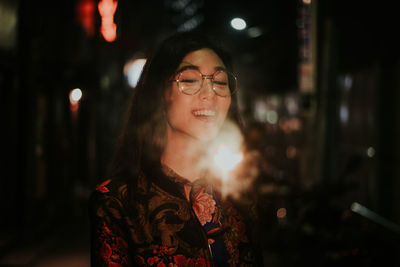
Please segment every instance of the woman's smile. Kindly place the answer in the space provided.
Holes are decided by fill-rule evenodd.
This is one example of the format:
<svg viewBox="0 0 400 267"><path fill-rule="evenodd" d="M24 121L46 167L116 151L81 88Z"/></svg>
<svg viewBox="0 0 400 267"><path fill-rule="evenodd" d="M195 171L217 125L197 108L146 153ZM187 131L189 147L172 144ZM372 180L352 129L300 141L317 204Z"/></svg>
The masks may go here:
<svg viewBox="0 0 400 267"><path fill-rule="evenodd" d="M196 109L192 111L192 113L196 118L197 119L204 121L212 121L216 119L217 115L217 113L215 109Z"/></svg>

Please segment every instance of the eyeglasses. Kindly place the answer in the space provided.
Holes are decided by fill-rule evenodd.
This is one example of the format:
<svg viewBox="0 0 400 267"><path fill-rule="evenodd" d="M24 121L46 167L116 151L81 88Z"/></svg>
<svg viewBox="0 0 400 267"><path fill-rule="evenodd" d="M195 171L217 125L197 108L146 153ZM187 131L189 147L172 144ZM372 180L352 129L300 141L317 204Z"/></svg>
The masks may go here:
<svg viewBox="0 0 400 267"><path fill-rule="evenodd" d="M195 69L185 69L178 73L176 79L171 81L177 82L178 87L181 92L188 95L194 95L199 92L202 86L205 79L210 79L212 83L212 89L217 96L223 97L227 97L231 95L236 91L237 87L237 79L235 75L229 72L222 70L217 70L214 74L210 75L203 75L199 70Z"/></svg>

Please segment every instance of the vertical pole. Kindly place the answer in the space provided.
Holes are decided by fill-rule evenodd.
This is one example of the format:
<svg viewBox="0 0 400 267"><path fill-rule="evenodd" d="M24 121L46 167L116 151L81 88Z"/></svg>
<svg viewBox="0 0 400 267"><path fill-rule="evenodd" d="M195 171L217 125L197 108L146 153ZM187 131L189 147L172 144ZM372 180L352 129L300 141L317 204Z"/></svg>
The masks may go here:
<svg viewBox="0 0 400 267"><path fill-rule="evenodd" d="M336 170L337 166L338 130L338 92L336 84L336 80L338 75L338 66L337 43L338 36L333 15L329 13L330 9L331 1L314 1L318 2L317 9L317 35L319 36L317 42L317 50L321 52L317 54L316 69L317 76L316 79L316 85L318 89L317 98L318 104L316 117L317 137L317 145L316 152L321 158L319 167L317 166L319 178L328 183L335 181L337 174Z"/></svg>

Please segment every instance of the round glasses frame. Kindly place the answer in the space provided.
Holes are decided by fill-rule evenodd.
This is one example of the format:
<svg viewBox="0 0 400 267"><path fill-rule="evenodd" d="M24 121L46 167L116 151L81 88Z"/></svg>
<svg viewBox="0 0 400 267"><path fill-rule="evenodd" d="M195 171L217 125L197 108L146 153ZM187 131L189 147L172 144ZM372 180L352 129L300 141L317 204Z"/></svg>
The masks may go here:
<svg viewBox="0 0 400 267"><path fill-rule="evenodd" d="M211 80L213 92L218 96L222 97L226 97L230 96L236 92L237 90L237 77L232 73L228 71L224 70L218 70L212 74L210 75L206 75L202 74L199 70L195 69L186 69L179 71L176 75L177 79L169 80L172 82L176 82L178 87L181 92L187 95L194 95L198 93L201 89L203 85L205 79L207 79ZM200 83L195 91L191 92L188 92L188 90L184 90L184 86L180 85L183 83L181 79L182 75L185 71L193 71L198 72L200 80ZM228 77L228 94L224 95L225 94L220 94L219 91L218 87L216 85L215 76L221 73L226 73Z"/></svg>

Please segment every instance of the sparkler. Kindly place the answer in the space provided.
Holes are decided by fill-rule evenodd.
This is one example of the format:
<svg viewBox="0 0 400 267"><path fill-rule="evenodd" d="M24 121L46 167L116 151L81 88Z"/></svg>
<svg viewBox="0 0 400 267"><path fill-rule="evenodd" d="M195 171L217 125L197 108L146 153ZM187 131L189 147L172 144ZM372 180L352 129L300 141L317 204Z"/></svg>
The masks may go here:
<svg viewBox="0 0 400 267"><path fill-rule="evenodd" d="M211 168L212 171L219 180L221 184L221 192L224 197L228 195L235 196L239 196L241 191L246 189L252 179L247 179L248 175L243 179L243 173L250 174L248 165L245 159L248 155L243 150L243 137L237 125L230 121L228 121L223 126L218 136L214 141L209 152L213 161Z"/></svg>
<svg viewBox="0 0 400 267"><path fill-rule="evenodd" d="M237 153L230 151L228 147L224 145L220 145L220 146L217 150L217 152L213 158L216 165L220 168L225 172L230 171L235 168L235 167L243 158L243 154L240 152Z"/></svg>

